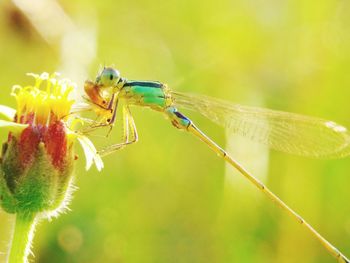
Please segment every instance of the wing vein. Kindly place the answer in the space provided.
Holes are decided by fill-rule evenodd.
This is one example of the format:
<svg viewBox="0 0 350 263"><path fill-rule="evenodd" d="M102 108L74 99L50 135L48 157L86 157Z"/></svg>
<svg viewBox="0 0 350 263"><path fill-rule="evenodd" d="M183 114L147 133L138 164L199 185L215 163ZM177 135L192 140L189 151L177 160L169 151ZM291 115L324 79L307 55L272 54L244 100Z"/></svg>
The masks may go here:
<svg viewBox="0 0 350 263"><path fill-rule="evenodd" d="M200 95L187 94L176 92L172 92L173 101L176 106L196 111L216 123L227 128L234 133L239 134L259 143L267 145L271 148L280 151L297 155L320 158L338 158L346 156L350 154L350 134L346 128L333 122L318 118L298 114L255 107L244 106Z"/></svg>

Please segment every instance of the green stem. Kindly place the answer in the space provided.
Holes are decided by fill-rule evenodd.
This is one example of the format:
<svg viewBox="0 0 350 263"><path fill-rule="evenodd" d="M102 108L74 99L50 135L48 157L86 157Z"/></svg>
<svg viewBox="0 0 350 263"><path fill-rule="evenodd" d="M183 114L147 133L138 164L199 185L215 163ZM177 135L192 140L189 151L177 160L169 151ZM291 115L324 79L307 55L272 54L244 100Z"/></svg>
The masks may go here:
<svg viewBox="0 0 350 263"><path fill-rule="evenodd" d="M27 262L27 258L30 252L31 243L33 238L33 234L35 226L35 215L33 214L22 213L18 213L16 217L16 221L15 226L9 258L8 263L23 263Z"/></svg>

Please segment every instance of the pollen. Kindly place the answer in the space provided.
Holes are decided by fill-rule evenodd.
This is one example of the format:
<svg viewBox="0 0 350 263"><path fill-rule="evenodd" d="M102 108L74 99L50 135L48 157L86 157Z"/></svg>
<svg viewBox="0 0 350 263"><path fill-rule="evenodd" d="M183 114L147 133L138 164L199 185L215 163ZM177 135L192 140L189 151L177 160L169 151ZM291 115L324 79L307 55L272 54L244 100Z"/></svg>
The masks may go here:
<svg viewBox="0 0 350 263"><path fill-rule="evenodd" d="M35 78L35 84L23 87L18 85L13 86L11 95L16 98L17 106L16 123L24 123L34 125L48 126L57 121L62 120L68 117L72 107L74 100L70 98L70 93L77 87L74 83L67 79L56 79L57 73L50 75L47 73L43 73L39 75L31 73L27 74Z"/></svg>

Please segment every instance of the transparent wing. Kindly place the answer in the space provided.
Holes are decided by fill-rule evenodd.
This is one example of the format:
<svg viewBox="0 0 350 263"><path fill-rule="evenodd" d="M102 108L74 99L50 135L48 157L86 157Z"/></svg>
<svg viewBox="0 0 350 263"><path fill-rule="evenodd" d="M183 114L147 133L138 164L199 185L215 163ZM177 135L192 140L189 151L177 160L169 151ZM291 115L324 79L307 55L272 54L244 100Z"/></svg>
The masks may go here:
<svg viewBox="0 0 350 263"><path fill-rule="evenodd" d="M291 113L260 108L237 105L224 101L200 95L185 94L177 92L172 92L173 101L175 106L182 107L191 110L197 111L214 122L227 128L234 133L247 137L254 141L265 144L276 150L297 155L321 158L339 158L350 154L350 134L346 128L333 122L317 118Z"/></svg>

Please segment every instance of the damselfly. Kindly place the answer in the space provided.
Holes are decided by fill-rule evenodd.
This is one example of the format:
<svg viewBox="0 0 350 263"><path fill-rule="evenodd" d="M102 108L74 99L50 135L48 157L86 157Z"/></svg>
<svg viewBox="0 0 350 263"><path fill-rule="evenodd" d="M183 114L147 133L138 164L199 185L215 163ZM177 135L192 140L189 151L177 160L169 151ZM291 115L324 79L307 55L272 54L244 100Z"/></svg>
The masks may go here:
<svg viewBox="0 0 350 263"><path fill-rule="evenodd" d="M219 156L236 169L253 184L295 220L305 227L339 262L350 262L343 254L323 237L309 224L272 192L260 181L248 172L223 149L207 136L187 117L178 111L178 107L196 111L213 121L227 128L233 132L250 138L255 141L265 144L274 149L293 154L304 156L322 158L336 158L350 155L350 134L346 128L331 121L291 113L237 105L224 101L202 96L186 94L172 91L165 84L155 81L133 81L122 78L116 69L108 67L101 71L94 82L87 80L84 86L88 102L99 117L98 121L91 123L89 130L104 126L112 127L115 123L119 101L123 101L122 109L124 129L122 142L104 148L99 151L100 156L107 155L130 144L137 142L138 137L135 123L130 110L131 105L146 107L164 114L176 128L191 133L205 143Z"/></svg>

